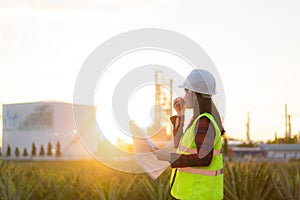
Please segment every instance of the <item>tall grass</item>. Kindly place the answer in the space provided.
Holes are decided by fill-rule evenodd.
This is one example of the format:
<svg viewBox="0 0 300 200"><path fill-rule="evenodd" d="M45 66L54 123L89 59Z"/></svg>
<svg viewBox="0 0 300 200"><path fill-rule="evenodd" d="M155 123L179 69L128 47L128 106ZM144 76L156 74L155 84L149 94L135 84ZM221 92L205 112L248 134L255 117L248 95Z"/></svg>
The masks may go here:
<svg viewBox="0 0 300 200"><path fill-rule="evenodd" d="M275 188L276 194L276 198L279 199L295 199L300 200L300 167L297 165L288 169L286 166L280 166L280 164L277 168L276 172L277 172L272 180Z"/></svg>
<svg viewBox="0 0 300 200"><path fill-rule="evenodd" d="M36 180L35 175L32 170L27 170L16 165L11 163L8 163L0 162L0 195L1 199L12 199L16 200L23 199L30 199L32 196L34 192L35 188L35 184L32 183L33 180Z"/></svg>
<svg viewBox="0 0 300 200"><path fill-rule="evenodd" d="M259 200L267 199L278 200L276 199L289 200L300 200L300 181L299 177L300 171L300 163L280 163L258 162L251 162L247 162L225 163L224 182L224 187L225 199L236 200L260 199Z"/></svg>
<svg viewBox="0 0 300 200"><path fill-rule="evenodd" d="M269 164L265 163L252 163L248 162L244 163L239 162L237 163L228 163L225 165L226 173L224 174L225 178L224 183L224 189L226 198L234 200L259 199L259 200L270 199L270 197L274 191L274 187L269 184L272 182L272 172Z"/></svg>
<svg viewBox="0 0 300 200"><path fill-rule="evenodd" d="M8 161L0 161L0 199L8 200L43 199L49 200L56 199L98 199L103 200L132 199L167 200L171 199L169 192L169 182L170 169L163 173L158 179L154 181L145 174L133 174L117 171L104 166L95 161L72 161L68 162L60 161L26 162ZM300 163L279 163L257 162L228 162L224 164L224 199L236 200L257 199L296 199L300 200Z"/></svg>

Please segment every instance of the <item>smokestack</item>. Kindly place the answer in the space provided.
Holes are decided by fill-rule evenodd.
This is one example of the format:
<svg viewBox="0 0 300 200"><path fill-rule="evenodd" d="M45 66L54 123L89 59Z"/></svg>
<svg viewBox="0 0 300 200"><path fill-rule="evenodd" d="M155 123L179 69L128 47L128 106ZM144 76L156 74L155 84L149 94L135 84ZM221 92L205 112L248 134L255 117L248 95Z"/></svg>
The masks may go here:
<svg viewBox="0 0 300 200"><path fill-rule="evenodd" d="M287 104L285 104L285 137L288 138L288 122L287 109Z"/></svg>
<svg viewBox="0 0 300 200"><path fill-rule="evenodd" d="M288 137L291 138L291 115L288 115Z"/></svg>
<svg viewBox="0 0 300 200"><path fill-rule="evenodd" d="M249 144L250 142L250 114L248 111L247 116L248 116L246 126L246 139Z"/></svg>

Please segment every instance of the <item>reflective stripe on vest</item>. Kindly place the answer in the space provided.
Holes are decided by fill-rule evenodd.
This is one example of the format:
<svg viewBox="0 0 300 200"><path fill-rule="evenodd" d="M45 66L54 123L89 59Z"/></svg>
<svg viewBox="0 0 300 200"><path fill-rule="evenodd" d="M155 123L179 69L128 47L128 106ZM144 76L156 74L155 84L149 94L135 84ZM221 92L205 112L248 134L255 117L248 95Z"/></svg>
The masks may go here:
<svg viewBox="0 0 300 200"><path fill-rule="evenodd" d="M182 172L186 172L194 174L200 174L208 176L216 176L222 174L223 174L223 169L215 170L209 170L199 169L190 167L187 167L183 168L178 168L178 170Z"/></svg>
<svg viewBox="0 0 300 200"><path fill-rule="evenodd" d="M186 152L190 154L197 154L198 152L196 148L191 148L185 147L181 145L178 147L178 151L179 150L183 152ZM213 156L218 156L222 153L222 149L218 150L213 150Z"/></svg>

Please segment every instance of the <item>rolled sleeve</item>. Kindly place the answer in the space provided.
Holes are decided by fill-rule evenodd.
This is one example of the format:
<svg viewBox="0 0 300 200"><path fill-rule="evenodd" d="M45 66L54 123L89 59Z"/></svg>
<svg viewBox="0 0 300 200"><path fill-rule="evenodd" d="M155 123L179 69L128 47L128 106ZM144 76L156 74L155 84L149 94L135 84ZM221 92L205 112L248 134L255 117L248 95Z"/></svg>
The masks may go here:
<svg viewBox="0 0 300 200"><path fill-rule="evenodd" d="M174 148L178 148L178 147L180 140L180 139L183 134L184 118L184 116L173 116L169 118L171 119L170 120L173 126L173 144Z"/></svg>

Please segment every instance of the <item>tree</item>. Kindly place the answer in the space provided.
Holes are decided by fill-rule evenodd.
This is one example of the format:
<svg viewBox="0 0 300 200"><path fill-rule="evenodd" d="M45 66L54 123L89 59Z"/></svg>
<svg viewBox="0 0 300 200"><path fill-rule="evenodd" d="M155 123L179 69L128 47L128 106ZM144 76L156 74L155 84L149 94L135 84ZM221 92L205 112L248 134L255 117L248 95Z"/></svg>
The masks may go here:
<svg viewBox="0 0 300 200"><path fill-rule="evenodd" d="M25 148L24 147L23 154L22 153L23 157L27 157L28 155L27 149Z"/></svg>
<svg viewBox="0 0 300 200"><path fill-rule="evenodd" d="M58 141L56 145L56 154L55 152L56 157L60 157L62 155L61 151L60 142Z"/></svg>
<svg viewBox="0 0 300 200"><path fill-rule="evenodd" d="M45 151L43 145L41 145L40 149L39 156L44 156L45 155Z"/></svg>
<svg viewBox="0 0 300 200"><path fill-rule="evenodd" d="M15 156L18 157L19 157L20 153L19 148L17 146L15 149Z"/></svg>
<svg viewBox="0 0 300 200"><path fill-rule="evenodd" d="M47 156L52 156L52 146L49 140L47 150Z"/></svg>
<svg viewBox="0 0 300 200"><path fill-rule="evenodd" d="M34 141L32 144L31 152L31 156L36 156L36 147Z"/></svg>
<svg viewBox="0 0 300 200"><path fill-rule="evenodd" d="M7 147L6 155L7 157L11 156L11 148L9 144Z"/></svg>

